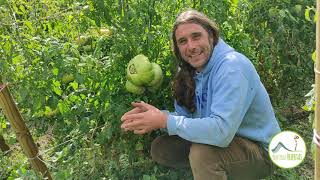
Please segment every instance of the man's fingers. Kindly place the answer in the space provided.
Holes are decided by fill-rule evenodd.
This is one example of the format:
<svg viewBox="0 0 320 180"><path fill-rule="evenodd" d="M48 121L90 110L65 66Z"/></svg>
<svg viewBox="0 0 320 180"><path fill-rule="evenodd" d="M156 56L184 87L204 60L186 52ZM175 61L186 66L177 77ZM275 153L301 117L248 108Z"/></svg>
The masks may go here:
<svg viewBox="0 0 320 180"><path fill-rule="evenodd" d="M144 125L143 122L136 120L133 121L127 120L128 121L124 121L126 122L122 124L121 127L122 128L126 130L131 130L142 129L140 128Z"/></svg>
<svg viewBox="0 0 320 180"><path fill-rule="evenodd" d="M143 110L141 108L137 107L135 108L134 108L131 110L125 113L124 115L133 114L143 112Z"/></svg>
<svg viewBox="0 0 320 180"><path fill-rule="evenodd" d="M149 109L143 105L146 103L142 102L133 102L131 103L133 107L134 106L135 108L139 108L143 110L143 111L147 111Z"/></svg>
<svg viewBox="0 0 320 180"><path fill-rule="evenodd" d="M132 116L130 115L135 115L142 113L143 112L145 112L139 108L134 108L134 109L126 113L121 117L121 121L125 121L129 119L130 117L132 120ZM140 115L139 117L141 117ZM134 117L136 116L133 116Z"/></svg>
<svg viewBox="0 0 320 180"><path fill-rule="evenodd" d="M144 112L141 108L137 107L127 112L121 117L121 121L124 121L123 118L128 115L132 114L136 114L139 113Z"/></svg>
<svg viewBox="0 0 320 180"><path fill-rule="evenodd" d="M121 120L124 121L131 120L140 119L144 117L144 113L138 113L136 114L130 114L122 117Z"/></svg>
<svg viewBox="0 0 320 180"><path fill-rule="evenodd" d="M134 102L131 104L135 107L138 107L144 110L145 111L149 110L156 109L155 107L149 104L142 102Z"/></svg>

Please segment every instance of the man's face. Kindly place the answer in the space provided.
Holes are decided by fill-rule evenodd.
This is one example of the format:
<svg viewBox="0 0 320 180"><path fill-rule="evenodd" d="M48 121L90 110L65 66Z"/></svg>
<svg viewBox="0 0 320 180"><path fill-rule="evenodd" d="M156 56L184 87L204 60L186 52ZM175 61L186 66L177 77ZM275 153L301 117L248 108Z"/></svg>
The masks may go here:
<svg viewBox="0 0 320 180"><path fill-rule="evenodd" d="M183 24L179 25L175 32L176 39L178 48L183 59L198 71L201 71L205 66L208 60L212 50L213 45L213 38L209 36L208 32L200 25L193 23L185 23L187 24Z"/></svg>

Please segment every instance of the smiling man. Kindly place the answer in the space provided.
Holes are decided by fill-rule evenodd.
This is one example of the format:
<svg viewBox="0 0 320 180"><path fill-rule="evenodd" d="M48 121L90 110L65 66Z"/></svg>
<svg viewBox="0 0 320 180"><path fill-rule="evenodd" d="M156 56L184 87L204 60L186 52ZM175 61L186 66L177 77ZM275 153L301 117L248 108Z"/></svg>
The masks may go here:
<svg viewBox="0 0 320 180"><path fill-rule="evenodd" d="M192 23L193 24L189 23L190 24L182 24L178 26L175 32L175 37L177 41L177 45L182 58L189 64L199 72L201 71L208 61L212 51L213 37L208 34L204 28L200 25Z"/></svg>
<svg viewBox="0 0 320 180"><path fill-rule="evenodd" d="M162 111L151 105L143 102L133 103L134 109L124 114L120 120L124 121L120 127L127 131L132 131L136 134L144 134L157 129L167 129L168 135L158 137L152 142L151 155L154 160L163 165L176 168L185 167L191 167L194 179L199 180L215 179L219 180L234 179L247 180L264 178L273 172L273 165L267 153L268 146L272 137L280 131L269 97L252 63L243 55L237 52L220 38L218 29L215 24L203 14L194 10L187 10L178 16L173 27L172 39L178 64L177 72L173 81L175 112L170 113Z"/></svg>

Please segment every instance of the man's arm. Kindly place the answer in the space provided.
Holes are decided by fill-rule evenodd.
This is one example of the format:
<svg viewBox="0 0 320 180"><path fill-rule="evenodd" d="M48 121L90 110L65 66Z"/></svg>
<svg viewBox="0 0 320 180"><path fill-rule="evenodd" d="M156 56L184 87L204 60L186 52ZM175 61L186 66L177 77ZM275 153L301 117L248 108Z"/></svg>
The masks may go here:
<svg viewBox="0 0 320 180"><path fill-rule="evenodd" d="M213 101L211 105L211 112L209 117L201 118L190 118L183 116L168 115L167 126L169 135L177 135L192 142L214 145L221 147L225 147L229 145L237 131L248 108L247 97L248 89L249 85L248 81L241 71L228 68L225 68L215 83L215 88L212 95Z"/></svg>

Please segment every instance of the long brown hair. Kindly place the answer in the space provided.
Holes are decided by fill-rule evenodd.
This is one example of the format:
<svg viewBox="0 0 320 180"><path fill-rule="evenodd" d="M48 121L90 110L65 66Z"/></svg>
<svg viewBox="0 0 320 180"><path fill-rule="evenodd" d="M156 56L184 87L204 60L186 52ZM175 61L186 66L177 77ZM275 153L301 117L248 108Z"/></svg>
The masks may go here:
<svg viewBox="0 0 320 180"><path fill-rule="evenodd" d="M187 108L191 112L195 112L196 108L195 95L195 82L193 78L195 74L195 69L184 60L183 59L178 48L177 43L176 37L175 33L179 25L189 23L193 23L197 24L201 26L208 32L209 36L213 38L213 43L212 48L217 44L219 37L219 30L216 24L203 14L195 10L187 10L178 15L174 24L172 34L173 46L173 50L176 57L177 69L176 75L173 80L173 92L174 97L179 105Z"/></svg>

